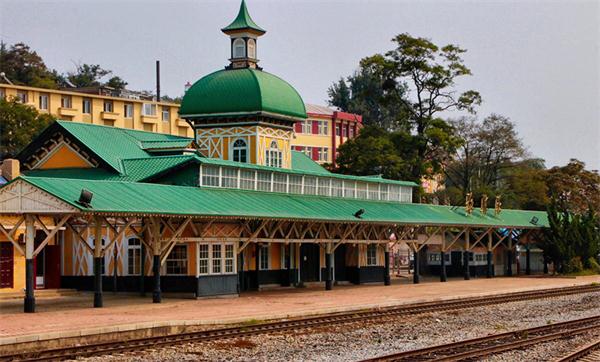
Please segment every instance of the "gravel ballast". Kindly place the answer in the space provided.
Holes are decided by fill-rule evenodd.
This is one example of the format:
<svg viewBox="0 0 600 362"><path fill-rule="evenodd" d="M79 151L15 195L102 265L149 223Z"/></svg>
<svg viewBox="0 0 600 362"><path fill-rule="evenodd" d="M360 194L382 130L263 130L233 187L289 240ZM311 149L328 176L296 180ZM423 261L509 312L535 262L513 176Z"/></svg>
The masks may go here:
<svg viewBox="0 0 600 362"><path fill-rule="evenodd" d="M332 361L354 361L397 352L415 349L519 329L528 328L592 316L600 314L600 292L538 300L515 302L456 311L431 313L414 316L401 316L376 321L360 322L324 327L301 329L293 333L264 335L204 343L194 343L127 354L89 358L90 361L193 361L199 360L222 361ZM542 361L565 354L599 336L600 332L537 345L524 350L508 352L491 357L486 361L513 361L517 360Z"/></svg>

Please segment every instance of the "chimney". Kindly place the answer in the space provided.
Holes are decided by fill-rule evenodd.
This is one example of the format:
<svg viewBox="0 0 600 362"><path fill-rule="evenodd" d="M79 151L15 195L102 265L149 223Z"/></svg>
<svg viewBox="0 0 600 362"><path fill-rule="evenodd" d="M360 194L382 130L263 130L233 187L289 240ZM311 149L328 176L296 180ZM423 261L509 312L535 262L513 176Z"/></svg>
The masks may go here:
<svg viewBox="0 0 600 362"><path fill-rule="evenodd" d="M7 181L11 181L12 180L20 175L20 164L18 160L14 159L5 159L0 166L0 175L2 175Z"/></svg>
<svg viewBox="0 0 600 362"><path fill-rule="evenodd" d="M158 60L156 60L156 101L159 102L161 101L160 82L160 61Z"/></svg>

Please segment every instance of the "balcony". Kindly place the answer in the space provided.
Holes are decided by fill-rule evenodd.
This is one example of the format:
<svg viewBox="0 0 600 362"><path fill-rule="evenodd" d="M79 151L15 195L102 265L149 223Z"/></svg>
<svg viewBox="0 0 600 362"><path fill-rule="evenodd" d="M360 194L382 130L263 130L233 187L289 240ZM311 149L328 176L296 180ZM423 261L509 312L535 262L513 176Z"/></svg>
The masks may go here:
<svg viewBox="0 0 600 362"><path fill-rule="evenodd" d="M78 112L76 109L70 108L59 107L58 110L58 114L61 116L67 116L72 117L76 116Z"/></svg>
<svg viewBox="0 0 600 362"><path fill-rule="evenodd" d="M143 115L142 113L141 118L141 122L147 124L158 124L159 122L158 117L155 115Z"/></svg>
<svg viewBox="0 0 600 362"><path fill-rule="evenodd" d="M102 113L101 111L101 119L111 121L115 121L118 119L119 115L118 113L112 112L103 111Z"/></svg>

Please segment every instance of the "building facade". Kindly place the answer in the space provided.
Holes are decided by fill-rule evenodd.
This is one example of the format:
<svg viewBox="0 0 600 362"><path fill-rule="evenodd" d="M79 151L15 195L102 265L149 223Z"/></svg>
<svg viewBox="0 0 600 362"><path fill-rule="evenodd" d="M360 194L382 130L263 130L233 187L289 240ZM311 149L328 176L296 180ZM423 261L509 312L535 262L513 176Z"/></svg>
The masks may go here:
<svg viewBox="0 0 600 362"><path fill-rule="evenodd" d="M336 282L390 284L390 245L403 242L413 252L418 272L420 256L429 245L437 244L441 262L452 249L463 249L467 252L485 248L487 276L494 276L493 253L506 253L511 261L516 240L502 230L537 230L547 225L546 213L515 210L492 211L412 203L412 190L417 184L378 177L333 174L302 153L292 149L295 125L320 118L307 110L299 94L289 83L257 66L258 38L266 32L251 20L243 0L237 18L221 31L230 36L231 56L229 65L196 81L184 96L179 113L193 129L194 138L81 122L56 121L41 133L18 156L21 175L11 160L10 182L0 187L1 292L25 289L24 312L35 312L35 288L69 288L94 291L94 307L103 307L103 290L151 292L153 302L161 302L162 291L185 293L198 297L231 295L268 286L299 286L315 282L330 290ZM341 125L344 115L333 115L331 121ZM470 274L469 258L465 258L465 273ZM440 272L445 282L445 267L442 261Z"/></svg>

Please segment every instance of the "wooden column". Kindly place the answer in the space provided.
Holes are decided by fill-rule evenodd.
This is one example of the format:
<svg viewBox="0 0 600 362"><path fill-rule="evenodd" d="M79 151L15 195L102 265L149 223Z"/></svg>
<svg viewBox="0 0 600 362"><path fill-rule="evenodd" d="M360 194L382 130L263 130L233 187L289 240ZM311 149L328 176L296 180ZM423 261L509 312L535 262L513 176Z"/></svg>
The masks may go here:
<svg viewBox="0 0 600 362"><path fill-rule="evenodd" d="M413 254L414 264L413 283L415 284L419 284L420 282L420 273L419 252L418 247L417 245L413 245Z"/></svg>
<svg viewBox="0 0 600 362"><path fill-rule="evenodd" d="M469 265L470 247L470 229L467 229L466 233L465 234L465 252L463 256L464 262L463 260L464 268L464 279L466 280L470 280L470 269Z"/></svg>
<svg viewBox="0 0 600 362"><path fill-rule="evenodd" d="M441 236L441 247L440 258L441 256L440 264L441 268L440 269L440 281L442 282L446 282L447 280L446 266L445 262L446 248L445 242L446 240L445 235L446 237L445 231L446 230L442 229Z"/></svg>
<svg viewBox="0 0 600 362"><path fill-rule="evenodd" d="M488 231L488 236L487 257L487 270L486 277L491 279L494 274L493 265L493 250L492 252L493 244L493 236L491 231L489 233Z"/></svg>
<svg viewBox="0 0 600 362"><path fill-rule="evenodd" d="M384 266L385 264L384 273L384 285L391 285L390 270L390 251L389 242L385 244L384 255Z"/></svg>
<svg viewBox="0 0 600 362"><path fill-rule="evenodd" d="M102 233L102 219L98 216L94 218L94 307L99 308L103 306L102 279L102 264L104 260L103 256Z"/></svg>
<svg viewBox="0 0 600 362"><path fill-rule="evenodd" d="M527 243L526 246L526 275L531 275L531 268L530 257L531 259L530 247L529 243Z"/></svg>
<svg viewBox="0 0 600 362"><path fill-rule="evenodd" d="M512 276L512 271L513 257L512 252L513 248L512 241L512 229L509 229L508 243L507 258L507 276Z"/></svg>
<svg viewBox="0 0 600 362"><path fill-rule="evenodd" d="M333 281L332 262L332 244L333 243L330 242L326 243L325 262L325 266L326 270L325 275L325 289L328 290L332 290Z"/></svg>
<svg viewBox="0 0 600 362"><path fill-rule="evenodd" d="M158 218L152 218L150 227L152 240L153 244L152 248L153 250L153 277L154 281L153 296L153 303L161 303L162 297L160 282L160 278L161 260L160 262L161 251L160 234L161 236L160 227L160 222Z"/></svg>
<svg viewBox="0 0 600 362"><path fill-rule="evenodd" d="M35 313L35 303L34 288L35 284L34 265L33 255L34 251L34 246L35 230L34 219L32 215L26 215L25 218L26 229L25 236L25 248L26 266L25 270L26 278L26 284L24 302L24 313Z"/></svg>
<svg viewBox="0 0 600 362"><path fill-rule="evenodd" d="M260 243L255 243L255 261L256 281L256 289L259 290L260 284L260 277L259 273L260 267L260 260L261 248L259 244Z"/></svg>

